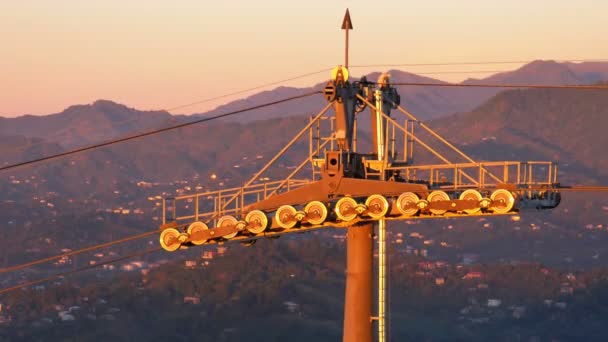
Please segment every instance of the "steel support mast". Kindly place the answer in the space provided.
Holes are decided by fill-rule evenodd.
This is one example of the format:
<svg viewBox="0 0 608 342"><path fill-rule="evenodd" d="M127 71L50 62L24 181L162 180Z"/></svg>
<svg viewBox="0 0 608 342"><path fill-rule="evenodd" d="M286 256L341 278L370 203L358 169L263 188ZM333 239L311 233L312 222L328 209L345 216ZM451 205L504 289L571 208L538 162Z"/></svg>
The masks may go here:
<svg viewBox="0 0 608 342"><path fill-rule="evenodd" d="M345 293L343 336L343 342L372 342L372 278L373 268L372 264L373 256L373 223L350 226L347 230L346 284ZM349 31L353 29L348 8L342 22L342 28L345 32L345 68L348 69Z"/></svg>
<svg viewBox="0 0 608 342"><path fill-rule="evenodd" d="M372 342L372 272L373 246L372 242L373 226L371 222L356 226L352 226L347 229L347 253L346 282L344 312L343 337L344 342Z"/></svg>
<svg viewBox="0 0 608 342"><path fill-rule="evenodd" d="M554 209L560 202L557 165L551 162L533 161L477 162L436 133L401 106L398 91L391 83L388 73L381 74L377 81L368 81L365 76L353 80L349 79L348 60L348 32L353 26L347 9L342 25L345 32L345 66L334 67L329 81L321 93L328 103L308 124L242 187L167 198L163 199L160 244L166 251L176 251L182 247L237 241L250 247L256 240L329 227L346 228L347 234L346 278L344 312L343 342L371 342L374 336L373 327L376 320L378 341L385 342L390 330L387 317L387 243L386 220L509 215L525 208L538 209ZM309 154L285 179L260 183L262 177L307 131L310 137ZM357 119L366 109L370 110L370 125L373 150L366 153L357 152ZM414 133L414 126L418 126L463 161L453 162ZM378 224L377 234L378 248L377 313L373 316L373 237L375 220ZM413 150L414 142L441 164L419 165L414 162ZM295 178L307 164L312 164L312 176L305 179ZM403 125L390 114L396 108L406 119ZM399 142L403 142L403 151L398 151ZM325 115L331 108L334 117Z"/></svg>

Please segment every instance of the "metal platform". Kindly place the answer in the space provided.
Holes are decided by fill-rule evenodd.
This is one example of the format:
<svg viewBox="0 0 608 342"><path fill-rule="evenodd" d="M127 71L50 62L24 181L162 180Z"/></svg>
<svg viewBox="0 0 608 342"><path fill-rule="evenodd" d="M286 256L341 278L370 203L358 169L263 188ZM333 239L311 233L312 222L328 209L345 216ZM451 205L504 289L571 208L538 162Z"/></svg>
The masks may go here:
<svg viewBox="0 0 608 342"><path fill-rule="evenodd" d="M184 246L235 241L252 244L260 237L276 237L283 234L304 232L329 227L347 227L347 261L343 342L372 341L372 323L378 324L378 341L386 342L386 220L509 215L525 208L549 209L557 206L560 202L557 164L551 162L539 161L476 161L435 132L400 105L400 98L387 73L381 74L377 82L370 82L364 77L355 81L349 80L348 61L348 33L353 26L347 9L342 25L346 35L345 66L334 67L329 81L323 91L323 96L328 103L291 141L242 187L171 198L163 200L163 221L160 243L166 251L174 251ZM308 132L310 154L280 181L261 183L262 175ZM372 237L376 220L378 236L378 296L377 315L372 315ZM358 119L368 107L371 147L367 153L361 153L358 143ZM394 108L404 116L398 118L390 117ZM422 159L417 158L419 149L427 154ZM310 166L310 175L305 175L304 168ZM333 107L333 115L325 114Z"/></svg>
<svg viewBox="0 0 608 342"><path fill-rule="evenodd" d="M557 163L544 161L496 161L476 162L439 136L401 107L397 106L405 115L404 125L385 113L384 160L378 160L378 153L357 153L356 116L354 121L353 152L337 150L336 119L328 110L331 102L305 126L292 140L243 186L232 188L167 198L163 199L162 228L169 229L161 237L161 245L168 250L178 249L171 244L186 245L208 243L229 240L250 240L262 237L329 227L344 227L363 222L382 220L394 220L448 217L485 216L512 214L526 208L547 209L557 206L560 200ZM310 153L280 181L260 182L265 172L273 166L278 159L307 137ZM446 146L464 161L455 163L432 147L432 142L424 141L413 132L416 125L436 137L440 145ZM414 161L414 148L418 154L426 152L443 163L417 165ZM397 146L404 146L401 154L396 151ZM336 181L341 185L329 190Z"/></svg>

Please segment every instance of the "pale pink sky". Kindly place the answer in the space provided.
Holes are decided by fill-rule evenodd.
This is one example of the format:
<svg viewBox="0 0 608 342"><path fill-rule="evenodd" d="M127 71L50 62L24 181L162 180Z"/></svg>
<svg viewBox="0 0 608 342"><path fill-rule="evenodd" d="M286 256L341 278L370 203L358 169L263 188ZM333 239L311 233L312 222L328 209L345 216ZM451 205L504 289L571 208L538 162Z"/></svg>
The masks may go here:
<svg viewBox="0 0 608 342"><path fill-rule="evenodd" d="M339 28L345 8L349 6L355 28L351 35L351 64L419 63L549 59L608 59L607 26L608 1L517 0L335 1L308 0L298 2L271 0L246 1L168 0L90 0L1 0L0 5L0 116L55 113L72 104L89 103L101 98L117 101L140 109L158 109L167 108L334 66L343 62L343 33ZM413 72L492 70L517 67L515 66L422 67L408 69ZM329 75L319 74L286 85L305 86L325 80ZM222 100L179 110L179 113L202 112L227 100ZM457 81L475 74L444 74L430 77ZM371 70L353 69L355 75Z"/></svg>

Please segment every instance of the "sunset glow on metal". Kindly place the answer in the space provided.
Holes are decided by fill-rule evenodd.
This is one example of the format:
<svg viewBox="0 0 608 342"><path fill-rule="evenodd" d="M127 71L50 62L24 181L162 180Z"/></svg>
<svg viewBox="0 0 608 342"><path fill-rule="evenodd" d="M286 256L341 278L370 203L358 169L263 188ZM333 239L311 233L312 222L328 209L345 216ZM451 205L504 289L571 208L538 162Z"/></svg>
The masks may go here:
<svg viewBox="0 0 608 342"><path fill-rule="evenodd" d="M608 61L606 2L552 0L469 0L302 2L277 1L136 0L128 1L27 0L0 2L0 341L337 341L348 342L429 341L605 341L608 335Z"/></svg>

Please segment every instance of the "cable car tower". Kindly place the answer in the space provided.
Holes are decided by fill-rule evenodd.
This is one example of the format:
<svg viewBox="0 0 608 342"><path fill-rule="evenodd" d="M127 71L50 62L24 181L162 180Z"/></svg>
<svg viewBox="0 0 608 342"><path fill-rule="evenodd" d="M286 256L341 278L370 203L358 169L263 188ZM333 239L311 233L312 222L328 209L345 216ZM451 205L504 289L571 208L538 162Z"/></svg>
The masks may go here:
<svg viewBox="0 0 608 342"><path fill-rule="evenodd" d="M357 80L351 78L348 68L348 34L353 26L347 9L342 26L346 33L346 53L345 64L332 69L331 77L322 93L326 104L293 139L242 187L169 198L164 199L160 243L166 251L176 251L182 246L195 246L233 241L250 245L260 238L332 227L345 228L347 233L347 262L343 341L371 342L373 322L377 322L377 339L382 342L386 341L386 221L449 217L492 216L514 214L525 208L546 209L555 208L561 200L557 178L557 163L541 161L514 161L480 162L474 160L443 138L401 106L399 95L386 72L373 82L363 77ZM305 137L308 132L309 154L286 178L276 181L260 182L262 175L298 141ZM371 151L362 154L357 148L358 122L367 122L371 131ZM378 286L376 313L372 314L374 224L378 243ZM414 149L423 151L438 163L417 164L419 151L414 159ZM311 171L307 177L295 178L302 176L307 165ZM433 141L428 141L415 132L421 131ZM448 159L445 150L458 159Z"/></svg>

